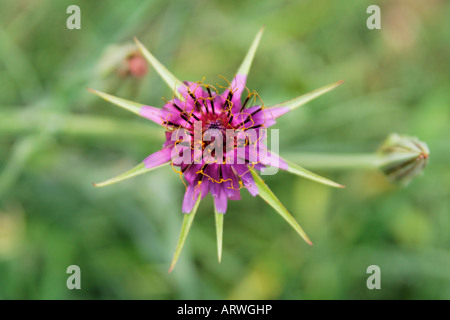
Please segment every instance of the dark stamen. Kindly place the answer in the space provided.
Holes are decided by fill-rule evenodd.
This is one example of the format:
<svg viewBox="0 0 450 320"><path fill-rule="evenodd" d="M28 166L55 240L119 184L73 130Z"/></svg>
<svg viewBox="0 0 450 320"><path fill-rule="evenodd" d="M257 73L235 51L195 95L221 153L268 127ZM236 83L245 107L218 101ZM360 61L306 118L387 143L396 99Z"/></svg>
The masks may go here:
<svg viewBox="0 0 450 320"><path fill-rule="evenodd" d="M187 118L187 117L184 112L180 115L182 119L183 119L190 124L193 125L193 123L191 123L189 118Z"/></svg>
<svg viewBox="0 0 450 320"><path fill-rule="evenodd" d="M205 87L207 88L208 93L211 100L210 101L212 109L213 114L215 114L214 105L213 99L209 86Z"/></svg>
<svg viewBox="0 0 450 320"><path fill-rule="evenodd" d="M224 106L224 110L229 109L228 110L228 116L230 116L231 108L228 109L228 107L228 106L232 99L233 95L232 91L230 89L230 91L225 102Z"/></svg>
<svg viewBox="0 0 450 320"><path fill-rule="evenodd" d="M183 173L192 165L187 165L186 167L182 168L181 169L182 174Z"/></svg>
<svg viewBox="0 0 450 320"><path fill-rule="evenodd" d="M181 127L181 126L169 121L165 121L166 122L162 122L164 123L162 124L169 125L176 127Z"/></svg>
<svg viewBox="0 0 450 320"><path fill-rule="evenodd" d="M242 125L246 123L251 120L252 116L254 116L254 115L262 110L261 106L260 108L259 108L248 116L245 121L240 124Z"/></svg>
<svg viewBox="0 0 450 320"><path fill-rule="evenodd" d="M172 103L175 108L180 112L183 112L183 110L178 106L174 103Z"/></svg>
<svg viewBox="0 0 450 320"><path fill-rule="evenodd" d="M251 96L251 94L249 94L243 104L240 110L241 113L246 106Z"/></svg>
<svg viewBox="0 0 450 320"><path fill-rule="evenodd" d="M198 101L193 93L188 89L188 93L194 101L195 105L196 106L198 111L201 112L201 107Z"/></svg>
<svg viewBox="0 0 450 320"><path fill-rule="evenodd" d="M208 105L207 104L207 100L205 99L201 100L203 101L203 104L205 108L207 114L209 114Z"/></svg>
<svg viewBox="0 0 450 320"><path fill-rule="evenodd" d="M259 108L250 115L250 116L254 116L254 115L262 110L261 106L260 108Z"/></svg>
<svg viewBox="0 0 450 320"><path fill-rule="evenodd" d="M198 121L200 121L200 119L193 113L190 115L193 117Z"/></svg>

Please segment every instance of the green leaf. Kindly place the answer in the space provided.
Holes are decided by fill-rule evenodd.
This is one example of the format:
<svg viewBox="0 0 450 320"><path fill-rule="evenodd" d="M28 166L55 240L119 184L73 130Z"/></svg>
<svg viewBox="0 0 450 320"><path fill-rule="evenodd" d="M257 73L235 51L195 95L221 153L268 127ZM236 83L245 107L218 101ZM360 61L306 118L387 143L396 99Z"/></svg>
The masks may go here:
<svg viewBox="0 0 450 320"><path fill-rule="evenodd" d="M251 47L250 47L248 52L241 65L238 70L237 74L240 74L247 75L251 66L253 59L260 41L263 33L264 31L264 27L262 27L259 31L252 43Z"/></svg>
<svg viewBox="0 0 450 320"><path fill-rule="evenodd" d="M254 169L251 169L250 171L253 177L259 192L259 195L281 215L295 230L308 244L312 245L311 241L303 230L293 217L289 213L286 209L278 199L264 182Z"/></svg>
<svg viewBox="0 0 450 320"><path fill-rule="evenodd" d="M201 195L199 194L198 198L191 212L187 214L185 214L181 230L180 235L174 255L169 271L169 273L172 271L175 266L177 262L183 247L188 234L195 216L197 209L201 199Z"/></svg>
<svg viewBox="0 0 450 320"><path fill-rule="evenodd" d="M326 185L339 188L343 188L346 186L337 183L325 178L305 169L300 166L293 163L284 159L283 160L288 164L288 168L287 171L294 174Z"/></svg>
<svg viewBox="0 0 450 320"><path fill-rule="evenodd" d="M96 187L102 187L106 186L125 180L148 172L156 169L160 168L169 164L169 162L168 162L161 165L151 168L146 168L145 164L141 163L132 169L124 173L100 183L94 183L93 185Z"/></svg>
<svg viewBox="0 0 450 320"><path fill-rule="evenodd" d="M137 38L133 38L139 49L146 59L153 67L170 88L180 100L184 100L182 96L177 89L177 86L184 86L184 84L178 79L163 65L151 54Z"/></svg>
<svg viewBox="0 0 450 320"><path fill-rule="evenodd" d="M219 264L221 261L222 252L223 234L223 224L224 214L222 213L218 213L216 209L215 210L215 222L216 226L217 242L218 258Z"/></svg>
<svg viewBox="0 0 450 320"><path fill-rule="evenodd" d="M140 112L141 108L145 105L131 101L120 98L114 96L94 89L88 88L89 91L97 95L105 100L125 109L134 113L140 116L142 116Z"/></svg>
<svg viewBox="0 0 450 320"><path fill-rule="evenodd" d="M340 85L345 81L341 80L334 83L315 90L309 93L305 94L301 96L287 101L282 103L271 106L269 108L279 107L283 107L288 108L291 110L293 110L320 96L332 90Z"/></svg>

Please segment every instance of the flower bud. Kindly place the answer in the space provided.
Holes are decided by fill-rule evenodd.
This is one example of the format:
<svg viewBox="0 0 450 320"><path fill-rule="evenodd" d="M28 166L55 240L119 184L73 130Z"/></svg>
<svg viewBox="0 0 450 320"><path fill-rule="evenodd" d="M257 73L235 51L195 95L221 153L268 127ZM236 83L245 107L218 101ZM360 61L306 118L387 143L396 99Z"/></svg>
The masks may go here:
<svg viewBox="0 0 450 320"><path fill-rule="evenodd" d="M383 160L379 167L392 182L406 185L416 176L422 173L427 164L430 151L426 143L418 140L417 138L394 133L388 137L378 151Z"/></svg>
<svg viewBox="0 0 450 320"><path fill-rule="evenodd" d="M135 44L125 44L123 45L112 45L107 48L101 58L97 69L100 76L106 76L114 72L121 77L125 77L129 76L138 78L144 76L148 70L147 62L140 52Z"/></svg>

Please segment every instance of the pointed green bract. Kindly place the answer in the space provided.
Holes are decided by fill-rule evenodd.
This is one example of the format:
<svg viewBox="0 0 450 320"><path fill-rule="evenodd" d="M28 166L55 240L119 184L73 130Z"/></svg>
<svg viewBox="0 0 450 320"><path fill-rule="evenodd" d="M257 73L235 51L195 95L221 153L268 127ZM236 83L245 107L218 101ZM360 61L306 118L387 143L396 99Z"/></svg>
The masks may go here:
<svg viewBox="0 0 450 320"><path fill-rule="evenodd" d="M293 163L284 159L283 160L288 164L288 168L287 171L294 174L326 185L339 188L343 188L346 186L337 183L325 178L305 169L300 166Z"/></svg>
<svg viewBox="0 0 450 320"><path fill-rule="evenodd" d="M295 230L308 244L312 245L311 241L303 230L293 217L290 214L261 178L256 172L255 169L251 169L250 171L253 177L259 192L259 195L281 215Z"/></svg>
<svg viewBox="0 0 450 320"><path fill-rule="evenodd" d="M221 261L222 252L223 236L223 224L224 214L220 213L219 214L215 208L215 220L216 228L217 242L218 258L219 264Z"/></svg>
<svg viewBox="0 0 450 320"><path fill-rule="evenodd" d="M106 186L125 180L148 172L159 168L165 166L169 164L169 162L166 163L152 168L146 168L145 164L143 162L132 169L124 173L100 183L94 183L95 188L96 187L102 187Z"/></svg>
<svg viewBox="0 0 450 320"><path fill-rule="evenodd" d="M334 83L315 90L309 93L305 94L301 96L287 101L282 103L271 106L268 108L283 107L288 108L291 110L293 110L320 96L332 90L340 85L345 81L341 80Z"/></svg>
<svg viewBox="0 0 450 320"><path fill-rule="evenodd" d="M252 44L247 54L239 68L237 74L247 75L251 66L253 59L260 41L264 30L264 26L259 31L252 43Z"/></svg>
<svg viewBox="0 0 450 320"><path fill-rule="evenodd" d="M105 100L114 104L118 106L141 116L140 112L141 108L145 105L131 101L120 98L114 96L94 89L88 88L89 91L97 95Z"/></svg>
<svg viewBox="0 0 450 320"><path fill-rule="evenodd" d="M180 100L184 100L182 96L177 89L177 86L184 86L184 84L178 79L163 65L151 54L137 38L133 38L139 49L146 59L158 73L161 77L175 94Z"/></svg>
<svg viewBox="0 0 450 320"><path fill-rule="evenodd" d="M198 198L191 212L187 214L185 214L181 230L180 235L174 255L169 271L169 273L172 271L175 266L177 262L183 247L188 234L195 216L197 209L201 199L201 195L199 194Z"/></svg>

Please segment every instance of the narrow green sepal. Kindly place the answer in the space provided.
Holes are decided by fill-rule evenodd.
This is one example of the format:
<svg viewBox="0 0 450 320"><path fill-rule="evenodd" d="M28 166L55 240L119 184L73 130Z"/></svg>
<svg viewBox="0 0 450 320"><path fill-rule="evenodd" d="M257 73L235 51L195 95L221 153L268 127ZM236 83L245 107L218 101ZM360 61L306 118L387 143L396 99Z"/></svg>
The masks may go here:
<svg viewBox="0 0 450 320"><path fill-rule="evenodd" d="M332 181L319 175L312 172L298 165L286 160L287 159L282 159L288 164L288 168L287 171L291 173L305 178L320 183L333 187L340 188L345 188L345 186L338 183Z"/></svg>
<svg viewBox="0 0 450 320"><path fill-rule="evenodd" d="M179 98L180 100L184 100L181 94L179 93L178 88L180 86L184 86L183 82L178 79L162 64L155 58L137 38L133 38L138 47L141 52L146 59L152 66L166 83L170 89L174 91L175 96Z"/></svg>
<svg viewBox="0 0 450 320"><path fill-rule="evenodd" d="M251 169L250 171L253 177L259 192L259 196L262 198L280 214L294 229L308 244L312 245L311 241L304 231L279 200L273 193L256 172L255 169Z"/></svg>
<svg viewBox="0 0 450 320"><path fill-rule="evenodd" d="M192 224L199 204L201 200L201 195L199 194L198 198L191 212L190 213L184 214L184 218L179 238L177 245L171 265L169 270L169 274L172 271L176 264L180 255Z"/></svg>
<svg viewBox="0 0 450 320"><path fill-rule="evenodd" d="M246 75L247 75L249 71L261 38L264 31L264 27L262 27L257 34L250 47L244 59L237 72L237 74Z"/></svg>
<svg viewBox="0 0 450 320"><path fill-rule="evenodd" d="M217 242L218 258L219 264L221 261L222 254L223 234L223 226L224 214L222 213L218 213L216 209L215 210L215 222L216 228Z"/></svg>
<svg viewBox="0 0 450 320"><path fill-rule="evenodd" d="M293 99L289 100L285 102L281 103L268 107L269 108L281 107L288 108L291 110L293 110L322 95L334 89L340 85L345 81L341 80L334 83L325 86L308 93Z"/></svg>
<svg viewBox="0 0 450 320"><path fill-rule="evenodd" d="M160 168L169 164L169 162L168 162L161 165L151 168L146 168L145 164L141 163L132 169L115 177L99 183L94 183L92 184L96 187L102 187L106 186L125 180L148 172L156 169Z"/></svg>
<svg viewBox="0 0 450 320"><path fill-rule="evenodd" d="M105 100L118 106L134 113L140 116L142 116L140 112L141 108L145 105L131 101L114 96L94 89L88 88L89 91L97 95Z"/></svg>

